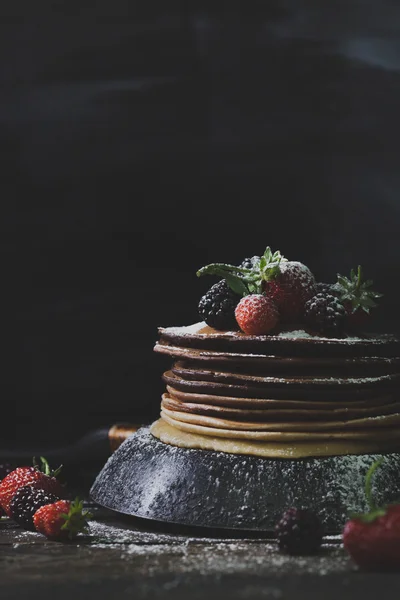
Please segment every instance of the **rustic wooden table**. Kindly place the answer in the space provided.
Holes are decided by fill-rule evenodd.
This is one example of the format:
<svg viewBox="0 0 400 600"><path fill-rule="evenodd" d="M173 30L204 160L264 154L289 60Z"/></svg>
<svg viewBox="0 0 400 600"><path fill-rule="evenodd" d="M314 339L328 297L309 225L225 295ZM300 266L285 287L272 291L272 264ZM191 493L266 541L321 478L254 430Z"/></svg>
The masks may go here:
<svg viewBox="0 0 400 600"><path fill-rule="evenodd" d="M4 517L0 522L0 597L14 599L33 598L69 600L74 596L91 599L119 598L181 600L245 599L298 600L323 599L356 600L381 596L398 599L400 592L400 574L362 573L354 565L343 550L339 538L326 538L320 553L312 557L290 557L279 552L274 541L257 537L234 537L197 530L172 530L154 523L117 515L95 506L88 500L87 505L93 513L89 534L69 543L50 542L39 534L23 530Z"/></svg>

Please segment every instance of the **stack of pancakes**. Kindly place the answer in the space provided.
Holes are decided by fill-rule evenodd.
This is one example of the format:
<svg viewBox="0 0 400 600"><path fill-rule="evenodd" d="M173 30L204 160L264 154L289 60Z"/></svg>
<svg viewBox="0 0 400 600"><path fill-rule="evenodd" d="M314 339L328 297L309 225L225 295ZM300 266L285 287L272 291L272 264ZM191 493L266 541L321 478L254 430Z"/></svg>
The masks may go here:
<svg viewBox="0 0 400 600"><path fill-rule="evenodd" d="M288 458L395 451L400 449L400 341L391 335L333 338L312 336L301 330L265 336L249 336L237 331L223 332L210 328L203 322L187 327L159 328L159 340L153 350L173 357L171 369L162 374L167 387L161 405L161 418L152 425L152 433L164 442L179 446L271 457Z"/></svg>

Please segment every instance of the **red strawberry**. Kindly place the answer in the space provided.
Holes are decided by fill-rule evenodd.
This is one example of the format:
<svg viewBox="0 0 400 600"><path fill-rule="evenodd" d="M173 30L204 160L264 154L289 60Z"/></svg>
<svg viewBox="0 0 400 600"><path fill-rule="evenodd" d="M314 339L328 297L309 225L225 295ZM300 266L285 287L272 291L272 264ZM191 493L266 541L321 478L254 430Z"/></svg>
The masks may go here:
<svg viewBox="0 0 400 600"><path fill-rule="evenodd" d="M51 473L48 463L41 456L42 466L45 470L43 473L37 466L27 467L19 467L10 472L0 483L0 505L8 517L11 517L10 504L14 495L19 488L28 485L33 485L57 496L65 496L64 487L56 478L59 472L59 469Z"/></svg>
<svg viewBox="0 0 400 600"><path fill-rule="evenodd" d="M4 479L5 476L15 469L15 467L8 463L3 463L5 464L0 464L0 480ZM5 515L5 514L0 504L0 518Z"/></svg>
<svg viewBox="0 0 400 600"><path fill-rule="evenodd" d="M354 310L353 309L351 302L344 302L343 305L346 311L347 315L346 323L349 330L353 331L359 331L364 330L371 318L371 311L366 312L363 308L359 307Z"/></svg>
<svg viewBox="0 0 400 600"><path fill-rule="evenodd" d="M83 510L83 502L76 498L74 502L64 500L60 500L54 503L45 505L39 508L35 513L33 517L33 521L36 531L44 535L49 539L62 541L76 538L79 532L88 532L88 520L93 516L88 512Z"/></svg>
<svg viewBox="0 0 400 600"><path fill-rule="evenodd" d="M272 277L264 282L264 292L273 299L278 308L282 322L292 322L301 321L303 316L305 303L316 294L315 280L314 276L308 267L302 263L297 261L280 261L279 268Z"/></svg>
<svg viewBox="0 0 400 600"><path fill-rule="evenodd" d="M343 532L343 545L357 565L364 569L373 570L400 570L400 505L396 504L380 508L375 506L371 497L371 479L374 472L381 462L381 460L374 463L367 474L366 483L366 493L370 506L370 512L360 515L355 515L345 524Z"/></svg>
<svg viewBox="0 0 400 600"><path fill-rule="evenodd" d="M240 300L235 310L235 317L240 328L246 335L262 335L270 333L279 322L279 315L276 307L273 301L268 297L262 294L252 294L244 297Z"/></svg>
<svg viewBox="0 0 400 600"><path fill-rule="evenodd" d="M236 266L220 263L213 263L206 266L197 271L198 276L208 274L222 276L234 292L242 296L265 293L272 298L279 312L281 322L291 322L302 321L305 302L316 294L316 282L314 276L305 264L295 261L289 261L283 257L279 251L273 253L268 246L261 257L255 256L249 261L244 261L244 265Z"/></svg>

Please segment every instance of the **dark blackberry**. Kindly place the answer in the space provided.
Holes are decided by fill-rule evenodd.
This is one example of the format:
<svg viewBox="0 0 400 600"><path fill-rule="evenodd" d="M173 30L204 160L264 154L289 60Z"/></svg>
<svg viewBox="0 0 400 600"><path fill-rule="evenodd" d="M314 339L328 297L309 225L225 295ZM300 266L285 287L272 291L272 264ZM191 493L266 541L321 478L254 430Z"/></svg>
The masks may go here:
<svg viewBox="0 0 400 600"><path fill-rule="evenodd" d="M35 513L40 507L57 502L60 498L54 494L45 491L32 485L27 485L18 489L14 495L10 504L11 518L26 530L36 531L33 522L33 517Z"/></svg>
<svg viewBox="0 0 400 600"><path fill-rule="evenodd" d="M275 528L279 549L290 554L312 554L317 552L321 545L323 537L323 528L319 518L315 513L308 509L290 508L284 512L281 518Z"/></svg>
<svg viewBox="0 0 400 600"><path fill-rule="evenodd" d="M200 300L198 307L200 318L204 320L209 326L219 330L239 329L235 317L235 309L241 297L233 291L223 279L212 286Z"/></svg>
<svg viewBox="0 0 400 600"><path fill-rule="evenodd" d="M318 293L305 303L304 314L304 318L306 323L313 331L327 335L340 334L345 323L346 317L346 310L337 297L331 294L323 293Z"/></svg>
<svg viewBox="0 0 400 600"><path fill-rule="evenodd" d="M338 293L335 288L335 284L326 283L322 282L318 282L315 284L316 292L317 293L322 293L329 294L337 296L339 294Z"/></svg>
<svg viewBox="0 0 400 600"><path fill-rule="evenodd" d="M260 261L260 257L258 256L254 256L250 258L245 258L239 266L243 268L248 268L250 269L254 267L254 265L259 263Z"/></svg>

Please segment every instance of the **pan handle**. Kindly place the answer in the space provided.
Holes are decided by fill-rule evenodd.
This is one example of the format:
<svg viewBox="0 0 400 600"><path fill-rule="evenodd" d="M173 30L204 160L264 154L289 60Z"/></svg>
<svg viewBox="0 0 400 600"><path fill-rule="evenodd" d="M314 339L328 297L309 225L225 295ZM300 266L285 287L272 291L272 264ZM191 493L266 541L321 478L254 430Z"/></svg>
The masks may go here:
<svg viewBox="0 0 400 600"><path fill-rule="evenodd" d="M22 449L15 448L9 449L0 449L0 462L6 462L16 466L32 465L32 461L33 457L44 456L52 466L58 464L69 465L89 463L96 461L104 461L131 435L137 431L142 425L130 423L116 423L110 427L98 429L89 432L79 439L68 446L60 447L30 447Z"/></svg>
<svg viewBox="0 0 400 600"><path fill-rule="evenodd" d="M142 426L129 423L117 423L110 428L108 432L108 437L110 445L111 452L115 452L115 451L127 438L138 430Z"/></svg>

